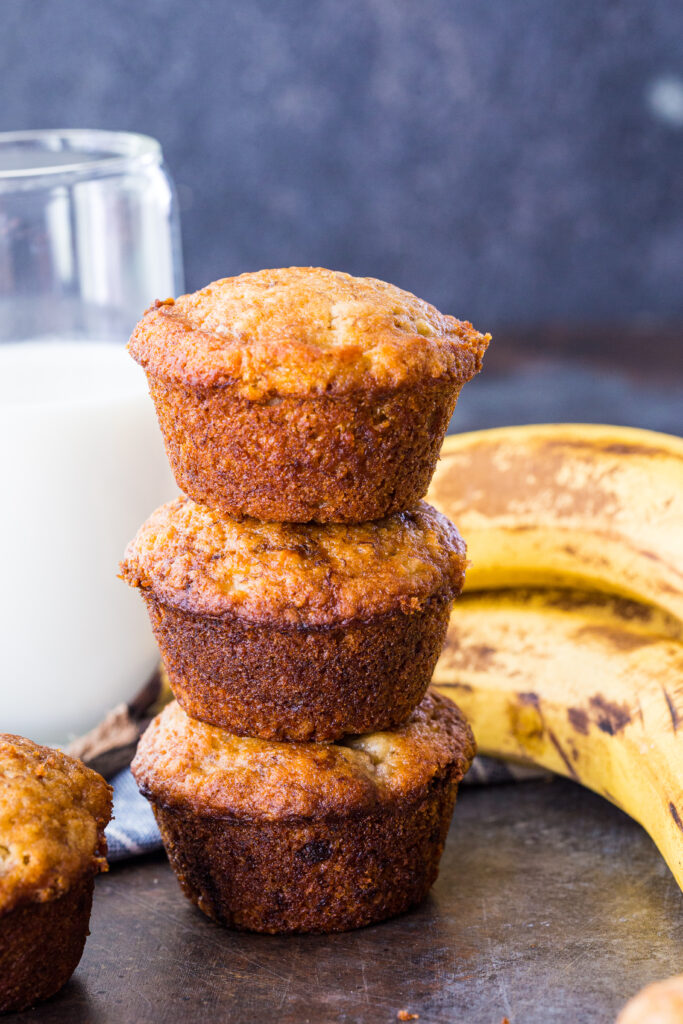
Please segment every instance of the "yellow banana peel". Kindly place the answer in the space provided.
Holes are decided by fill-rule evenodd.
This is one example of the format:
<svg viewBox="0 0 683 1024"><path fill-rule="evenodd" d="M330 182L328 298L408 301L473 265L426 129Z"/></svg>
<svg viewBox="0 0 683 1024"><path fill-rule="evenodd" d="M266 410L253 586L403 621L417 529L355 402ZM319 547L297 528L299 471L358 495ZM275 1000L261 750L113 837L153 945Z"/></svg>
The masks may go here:
<svg viewBox="0 0 683 1024"><path fill-rule="evenodd" d="M445 645L432 684L457 702L471 722L481 753L540 765L580 782L620 807L647 829L683 889L683 644L670 635L676 623L656 609L635 605L621 598L566 591L507 591L466 594L455 604Z"/></svg>
<svg viewBox="0 0 683 1024"><path fill-rule="evenodd" d="M669 435L631 428L575 424L553 424L494 429L447 437L426 499L454 521L466 540L471 563L465 587L469 591L525 586L567 586L618 593L637 601L657 604L683 623L683 440Z"/></svg>
<svg viewBox="0 0 683 1024"><path fill-rule="evenodd" d="M633 428L576 424L553 424L496 429L447 437L427 499L456 523L467 541L470 566L463 596L456 604L433 682L456 700L470 718L481 752L543 766L577 780L621 807L647 829L683 889L683 439Z"/></svg>

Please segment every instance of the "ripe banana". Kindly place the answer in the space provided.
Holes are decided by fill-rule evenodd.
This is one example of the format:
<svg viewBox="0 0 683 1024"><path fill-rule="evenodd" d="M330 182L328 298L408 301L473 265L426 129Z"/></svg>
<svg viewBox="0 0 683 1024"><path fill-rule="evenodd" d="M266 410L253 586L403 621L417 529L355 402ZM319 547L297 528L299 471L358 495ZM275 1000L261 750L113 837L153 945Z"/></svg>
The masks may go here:
<svg viewBox="0 0 683 1024"><path fill-rule="evenodd" d="M605 594L554 590L505 590L464 595L456 604L432 684L459 703L473 727L481 753L541 765L581 782L626 811L648 831L683 889L683 643L674 638L679 624L662 611Z"/></svg>
<svg viewBox="0 0 683 1024"><path fill-rule="evenodd" d="M466 539L471 563L465 586L470 591L525 586L555 586L602 590L621 594L634 600L659 605L683 624L683 439L633 428L571 424L499 428L447 437L426 499L454 521Z"/></svg>

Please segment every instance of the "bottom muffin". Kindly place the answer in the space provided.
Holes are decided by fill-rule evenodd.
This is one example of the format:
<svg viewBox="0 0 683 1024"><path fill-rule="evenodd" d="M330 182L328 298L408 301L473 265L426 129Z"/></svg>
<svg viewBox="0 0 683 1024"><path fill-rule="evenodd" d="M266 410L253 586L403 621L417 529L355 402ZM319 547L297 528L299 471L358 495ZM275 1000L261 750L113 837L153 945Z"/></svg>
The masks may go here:
<svg viewBox="0 0 683 1024"><path fill-rule="evenodd" d="M241 737L190 719L176 702L170 705L155 719L141 740L132 768L140 789L151 802L170 861L185 894L211 918L230 927L267 933L334 932L367 925L405 911L422 900L435 880L460 780L468 769L475 752L473 736L459 709L446 698L429 691L406 723L393 731L351 737L334 744L284 743Z"/></svg>
<svg viewBox="0 0 683 1024"><path fill-rule="evenodd" d="M102 777L75 759L17 736L2 734L0 738L0 1012L24 1009L56 993L67 982L80 960L88 930L95 874L106 869L104 828L111 816L111 790Z"/></svg>

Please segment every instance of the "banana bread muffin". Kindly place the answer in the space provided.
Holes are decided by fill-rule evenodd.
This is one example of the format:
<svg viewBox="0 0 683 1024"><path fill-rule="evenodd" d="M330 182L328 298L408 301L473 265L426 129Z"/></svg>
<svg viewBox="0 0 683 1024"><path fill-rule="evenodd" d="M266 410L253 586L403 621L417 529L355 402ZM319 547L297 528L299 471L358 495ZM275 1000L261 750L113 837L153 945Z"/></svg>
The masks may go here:
<svg viewBox="0 0 683 1024"><path fill-rule="evenodd" d="M0 734L0 1012L21 1010L56 993L70 977L79 962L87 936L95 875L106 868L104 829L111 816L111 790L102 777L73 758L15 735Z"/></svg>
<svg viewBox="0 0 683 1024"><path fill-rule="evenodd" d="M340 931L373 923L406 910L423 900L435 879L460 780L468 769L475 752L473 736L459 709L446 698L429 691L406 724L393 731L347 738L339 744L283 743L241 737L190 719L174 701L154 720L141 740L132 769L142 793L151 801L171 864L185 893L207 916L230 927L268 933Z"/></svg>
<svg viewBox="0 0 683 1024"><path fill-rule="evenodd" d="M379 518L411 506L426 492L459 391L479 370L490 338L410 294L382 281L322 269L297 267L249 273L215 282L193 294L155 303L138 324L128 345L132 355L145 369L177 485L195 500L234 516L245 515L272 521L358 522Z"/></svg>
<svg viewBox="0 0 683 1024"><path fill-rule="evenodd" d="M615 1024L680 1024L683 1020L683 975L679 975L649 984L633 997L623 1008L617 1019Z"/></svg>
<svg viewBox="0 0 683 1024"><path fill-rule="evenodd" d="M450 608L464 581L465 545L452 523L425 503L386 519L364 524L281 524L231 519L183 497L161 507L146 521L127 550L121 576L142 593L175 696L190 716L240 734L272 739L323 740L390 727L405 720L425 693L445 637Z"/></svg>

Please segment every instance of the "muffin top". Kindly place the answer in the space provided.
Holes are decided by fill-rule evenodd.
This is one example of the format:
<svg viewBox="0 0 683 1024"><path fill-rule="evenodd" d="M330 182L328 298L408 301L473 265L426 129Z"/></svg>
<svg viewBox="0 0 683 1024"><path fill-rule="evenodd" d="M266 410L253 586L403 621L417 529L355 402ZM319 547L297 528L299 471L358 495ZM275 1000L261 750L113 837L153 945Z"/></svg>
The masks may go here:
<svg viewBox="0 0 683 1024"><path fill-rule="evenodd" d="M106 842L102 831L111 817L111 790L103 778L76 759L18 736L0 733L0 912L5 912L20 904L46 901L65 893L84 870L106 870Z"/></svg>
<svg viewBox="0 0 683 1024"><path fill-rule="evenodd" d="M296 818L332 818L370 811L396 801L421 796L434 778L452 770L458 781L467 772L475 752L473 735L459 709L445 697L429 690L408 721L394 730L350 737L333 744L276 742L230 734L223 729L191 719L174 701L150 725L140 742L132 770L143 793L163 806L211 817L226 816L269 821Z"/></svg>
<svg viewBox="0 0 683 1024"><path fill-rule="evenodd" d="M161 603L197 614L239 617L255 623L276 623L283 626L322 626L399 611L418 611L435 595L449 599L459 594L464 581L465 545L453 523L424 502L384 519L355 525L266 523L251 519L234 520L184 497L159 507L148 519L128 547L121 568L122 577L134 587L150 588Z"/></svg>
<svg viewBox="0 0 683 1024"><path fill-rule="evenodd" d="M255 400L271 395L303 395L346 392L367 387L391 387L432 378L445 378L462 385L481 369L481 361L491 336L479 334L470 324L443 314L414 295L385 282L319 268L295 267L246 273L217 281L195 293L155 303L142 317L128 345L132 356L150 373L172 382L202 387L233 386L244 397Z"/></svg>

